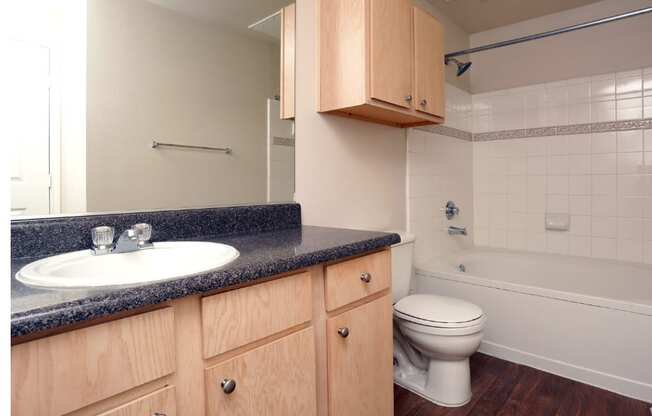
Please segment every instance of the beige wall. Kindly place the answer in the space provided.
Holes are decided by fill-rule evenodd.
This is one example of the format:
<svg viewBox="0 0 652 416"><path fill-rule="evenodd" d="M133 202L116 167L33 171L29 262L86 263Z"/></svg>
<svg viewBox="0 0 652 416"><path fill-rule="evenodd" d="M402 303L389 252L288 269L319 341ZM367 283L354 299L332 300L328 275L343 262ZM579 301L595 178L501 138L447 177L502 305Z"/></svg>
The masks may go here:
<svg viewBox="0 0 652 416"><path fill-rule="evenodd" d="M470 36L460 27L427 0L413 0L414 4L426 10L435 17L443 25L444 31L444 53L447 53L461 50L468 49L470 44ZM451 64L446 67L446 82L456 87L470 92L470 77L466 74L460 78L456 76L457 67ZM458 58L462 60L467 59L466 55Z"/></svg>
<svg viewBox="0 0 652 416"><path fill-rule="evenodd" d="M557 36L475 54L470 57L474 64L470 71L471 91L477 93L533 84L628 70L652 66L652 14L642 16ZM652 6L651 0L606 0L594 4L471 35L471 46L473 47L575 24L645 7Z"/></svg>
<svg viewBox="0 0 652 416"><path fill-rule="evenodd" d="M297 0L297 52L296 153L296 201L302 204L303 224L372 229L405 228L406 196L406 130L316 113L315 42L315 0Z"/></svg>
<svg viewBox="0 0 652 416"><path fill-rule="evenodd" d="M183 16L141 0L90 0L88 8L88 103L87 126L87 190L89 211L125 210L263 202L266 196L265 133L266 98L278 92L278 45L224 30L198 20ZM233 147L233 155L208 152L150 149L152 139L181 143Z"/></svg>

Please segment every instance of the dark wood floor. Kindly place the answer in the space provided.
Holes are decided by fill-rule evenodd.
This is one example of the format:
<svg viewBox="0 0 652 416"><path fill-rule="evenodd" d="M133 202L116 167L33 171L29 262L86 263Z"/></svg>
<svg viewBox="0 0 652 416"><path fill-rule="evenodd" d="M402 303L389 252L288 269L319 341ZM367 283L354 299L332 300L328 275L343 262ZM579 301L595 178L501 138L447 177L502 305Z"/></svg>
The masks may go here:
<svg viewBox="0 0 652 416"><path fill-rule="evenodd" d="M561 416L573 415L600 416L651 416L651 404L629 398L604 390L521 365L502 360L479 353L471 357L472 390L473 394L472 401L463 407L449 408L438 406L396 385L394 389L395 416L474 416L513 415L536 416L542 415Z"/></svg>

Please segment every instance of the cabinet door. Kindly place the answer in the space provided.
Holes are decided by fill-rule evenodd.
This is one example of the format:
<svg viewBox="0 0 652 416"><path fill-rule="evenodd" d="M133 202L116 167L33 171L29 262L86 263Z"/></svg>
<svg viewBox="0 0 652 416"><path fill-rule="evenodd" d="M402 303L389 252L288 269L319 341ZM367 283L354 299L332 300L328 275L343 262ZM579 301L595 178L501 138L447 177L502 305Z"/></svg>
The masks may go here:
<svg viewBox="0 0 652 416"><path fill-rule="evenodd" d="M425 11L414 7L414 36L415 70L415 106L416 110L443 118L445 114L444 101L444 74L443 29L438 21Z"/></svg>
<svg viewBox="0 0 652 416"><path fill-rule="evenodd" d="M389 416L393 414L393 368L392 313L391 294L383 297L331 318L327 322L328 375L329 416Z"/></svg>
<svg viewBox="0 0 652 416"><path fill-rule="evenodd" d="M252 350L205 370L207 399L207 416L252 416L265 415L272 416L303 415L310 416L316 414L315 347L313 329L308 328Z"/></svg>
<svg viewBox="0 0 652 416"><path fill-rule="evenodd" d="M410 0L370 0L370 97L385 102L408 108L412 106L413 99L412 76L413 72L412 43L412 8Z"/></svg>

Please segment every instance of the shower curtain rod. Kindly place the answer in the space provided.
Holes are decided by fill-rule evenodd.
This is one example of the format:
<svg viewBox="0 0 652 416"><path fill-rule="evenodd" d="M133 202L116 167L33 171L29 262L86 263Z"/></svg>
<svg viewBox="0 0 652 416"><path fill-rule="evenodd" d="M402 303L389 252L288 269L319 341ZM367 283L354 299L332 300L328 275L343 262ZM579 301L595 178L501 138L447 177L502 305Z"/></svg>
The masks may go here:
<svg viewBox="0 0 652 416"><path fill-rule="evenodd" d="M508 40L473 48L463 50L445 54L445 59L447 60L456 56L465 55L488 50L512 45L538 39L561 34L573 31L591 27L619 20L637 16L652 12L652 7L641 9L588 22L578 24L549 31Z"/></svg>

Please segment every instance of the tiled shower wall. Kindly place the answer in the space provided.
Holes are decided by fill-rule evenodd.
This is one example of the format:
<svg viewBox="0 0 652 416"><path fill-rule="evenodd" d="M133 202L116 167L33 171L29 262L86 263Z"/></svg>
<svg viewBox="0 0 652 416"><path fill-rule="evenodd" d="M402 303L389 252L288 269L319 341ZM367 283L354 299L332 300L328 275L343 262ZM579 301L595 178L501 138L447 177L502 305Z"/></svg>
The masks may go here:
<svg viewBox="0 0 652 416"><path fill-rule="evenodd" d="M440 257L444 257L456 250L473 246L473 145L470 132L472 123L471 102L471 95L448 84L446 84L446 127L427 127L408 130L408 185L408 220L409 230L416 235L417 241L415 245L415 266L420 267ZM447 221L441 210L449 199L455 201L460 208L460 215L453 220ZM449 236L446 229L450 225L465 225L469 231L469 236Z"/></svg>
<svg viewBox="0 0 652 416"><path fill-rule="evenodd" d="M474 241L475 245L652 263L652 130L642 129L652 126L651 122L639 120L652 117L652 68L482 94L473 96L474 141ZM545 212L570 214L570 231L546 231L544 225Z"/></svg>
<svg viewBox="0 0 652 416"><path fill-rule="evenodd" d="M415 262L417 266L472 244L470 238L448 236L445 229L450 225L468 226L474 245L652 263L652 68L638 70L480 94L472 96L447 84L447 124L441 127L430 127L408 130L408 210L410 230L417 235ZM543 223L546 213L569 213L571 222L569 231L546 231ZM450 198L460 205L462 214L453 221L446 221L440 209Z"/></svg>

